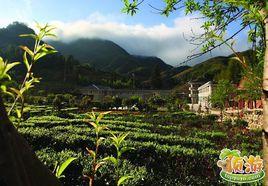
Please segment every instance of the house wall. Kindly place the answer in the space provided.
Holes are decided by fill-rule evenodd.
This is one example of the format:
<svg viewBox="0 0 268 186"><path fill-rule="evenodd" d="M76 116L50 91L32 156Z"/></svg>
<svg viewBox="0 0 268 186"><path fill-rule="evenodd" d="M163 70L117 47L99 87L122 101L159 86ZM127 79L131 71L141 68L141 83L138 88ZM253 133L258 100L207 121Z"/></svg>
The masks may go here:
<svg viewBox="0 0 268 186"><path fill-rule="evenodd" d="M189 82L189 93L190 91L189 97L191 100L191 104L197 104L198 102L198 84Z"/></svg>
<svg viewBox="0 0 268 186"><path fill-rule="evenodd" d="M89 89L85 88L80 90L80 92L84 95L88 95L93 96L93 101L96 102L102 102L105 96L109 96L114 97L112 96L117 96L121 98L129 98L133 96L138 96L144 99L148 99L150 97L154 95L167 96L168 96L171 94L171 90L130 90L118 89L101 90Z"/></svg>
<svg viewBox="0 0 268 186"><path fill-rule="evenodd" d="M198 88L198 103L201 107L201 109L203 109L207 107L209 108L211 107L210 98L212 94L213 87L212 82L208 82Z"/></svg>

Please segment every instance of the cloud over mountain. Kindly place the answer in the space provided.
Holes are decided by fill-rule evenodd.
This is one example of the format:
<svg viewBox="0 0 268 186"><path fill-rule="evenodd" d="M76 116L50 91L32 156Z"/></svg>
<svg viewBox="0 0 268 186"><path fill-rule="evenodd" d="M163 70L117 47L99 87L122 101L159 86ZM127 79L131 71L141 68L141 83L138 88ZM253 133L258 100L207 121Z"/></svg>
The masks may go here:
<svg viewBox="0 0 268 186"><path fill-rule="evenodd" d="M141 24L129 25L121 22L120 17L109 15L105 16L99 13L92 14L86 19L69 22L53 21L52 23L58 28L57 33L59 39L68 42L80 38L98 38L110 40L118 44L124 48L130 53L136 55L156 56L162 59L172 65L176 65L185 60L188 55L190 55L195 46L189 44L186 39L193 30L195 34L201 34L202 32L201 26L202 24L201 20L197 19L193 16L179 17L174 20L173 26L168 26L162 23L161 24L148 27ZM219 55L226 55L230 53L225 47L217 50L211 55L207 55L197 60L200 61L212 56ZM242 47L238 47L238 50L247 50L247 45L243 44ZM196 60L191 63L197 62Z"/></svg>
<svg viewBox="0 0 268 186"><path fill-rule="evenodd" d="M202 33L201 24L202 26L202 20L198 19L193 19L198 16L180 16L173 20L173 25L168 25L163 23L151 26L147 26L143 24L127 24L125 19L132 19L121 14L113 15L115 14L108 14L104 15L100 13L96 12L91 14L85 19L76 20L65 22L56 20L49 22L57 27L57 31L58 39L67 42L75 40L79 38L99 38L113 41L125 49L130 53L134 55L156 56L162 59L169 64L173 65L177 65L186 60L187 56L191 55L193 50L196 46L191 45L186 39L191 35L193 30L196 35ZM187 64L189 65L197 63L214 56L221 55L227 55L231 53L225 46L216 50L213 53L205 55ZM246 39L238 39L237 50L241 51L249 49ZM23 0L27 2L27 9L30 9L31 4L29 0ZM0 20L0 24L7 23L8 20ZM34 24L26 20L25 21L33 28ZM243 38L247 36L244 34Z"/></svg>

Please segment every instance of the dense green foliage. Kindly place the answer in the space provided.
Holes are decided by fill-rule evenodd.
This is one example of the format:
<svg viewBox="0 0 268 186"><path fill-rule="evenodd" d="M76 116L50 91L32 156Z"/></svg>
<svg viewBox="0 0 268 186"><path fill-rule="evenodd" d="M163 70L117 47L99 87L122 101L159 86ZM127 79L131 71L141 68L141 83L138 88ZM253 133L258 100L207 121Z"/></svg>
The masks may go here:
<svg viewBox="0 0 268 186"><path fill-rule="evenodd" d="M120 175L126 175L134 176L133 179L128 180L126 185L216 185L222 183L218 173L220 171L216 164L221 149L226 147L241 150L243 154L259 154L261 150L261 133L247 130L244 126L235 126L228 122L221 126L215 122L215 116L208 116L203 118L192 113L179 112L170 114L166 113L151 114L147 115L143 114L137 114L131 115L119 112L105 116L102 122L105 125L116 135L127 131L129 134L125 141L125 145L135 148L122 154L123 161ZM61 179L65 185L88 184L87 180L83 180L82 174L90 171L90 157L86 155L86 147L93 148L95 143L95 137L94 132L91 128L85 121L86 114L71 113L69 109L64 116L51 115L50 107L34 107L34 115L19 126L19 130L31 145L41 160L52 170L55 162L62 162L71 157L78 157L78 159L66 169L65 174L66 178ZM110 184L114 184L112 165L108 164L101 167L97 176L96 185ZM114 148L109 141L105 140L99 147L99 153L101 158L116 153ZM102 131L101 136L107 137L111 134L107 131Z"/></svg>
<svg viewBox="0 0 268 186"><path fill-rule="evenodd" d="M235 87L227 80L220 80L216 86L214 88L210 100L214 107L219 107L217 108L224 109L225 107L229 107L230 106L225 104L227 104L230 99L231 101L232 95L234 98L235 92Z"/></svg>

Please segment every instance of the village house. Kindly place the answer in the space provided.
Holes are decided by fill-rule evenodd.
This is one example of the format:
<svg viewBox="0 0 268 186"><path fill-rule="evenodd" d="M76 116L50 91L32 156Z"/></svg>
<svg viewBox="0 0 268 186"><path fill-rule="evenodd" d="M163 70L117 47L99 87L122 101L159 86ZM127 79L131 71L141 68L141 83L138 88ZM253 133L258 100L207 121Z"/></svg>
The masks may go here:
<svg viewBox="0 0 268 186"><path fill-rule="evenodd" d="M199 87L198 88L198 104L201 108L202 110L207 108L211 108L211 105L210 100L212 93L213 89L213 85L214 86L212 81L210 81L204 84Z"/></svg>

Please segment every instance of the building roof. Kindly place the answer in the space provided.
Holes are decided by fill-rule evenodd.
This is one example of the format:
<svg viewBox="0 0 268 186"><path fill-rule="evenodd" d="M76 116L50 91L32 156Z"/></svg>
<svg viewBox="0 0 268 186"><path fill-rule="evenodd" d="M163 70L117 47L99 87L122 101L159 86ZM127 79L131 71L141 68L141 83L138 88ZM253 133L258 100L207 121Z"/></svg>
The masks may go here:
<svg viewBox="0 0 268 186"><path fill-rule="evenodd" d="M198 86L198 90L199 90L207 86L211 86L213 83L214 82L210 81L204 84L199 87Z"/></svg>
<svg viewBox="0 0 268 186"><path fill-rule="evenodd" d="M86 88L85 86L86 89L99 90L111 90L111 88L106 86L92 84L90 86L89 84Z"/></svg>

